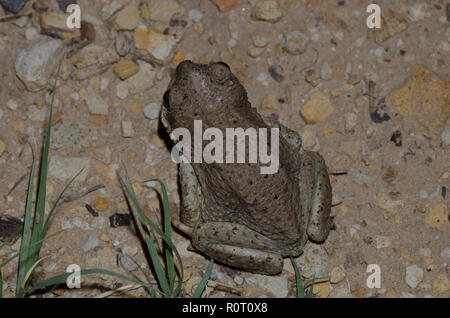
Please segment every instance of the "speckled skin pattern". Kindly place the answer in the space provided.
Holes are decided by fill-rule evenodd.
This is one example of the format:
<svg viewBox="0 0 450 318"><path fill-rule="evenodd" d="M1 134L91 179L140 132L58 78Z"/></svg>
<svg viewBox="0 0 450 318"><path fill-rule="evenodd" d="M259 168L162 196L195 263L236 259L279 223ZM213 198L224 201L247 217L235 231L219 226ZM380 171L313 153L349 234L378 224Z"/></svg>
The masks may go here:
<svg viewBox="0 0 450 318"><path fill-rule="evenodd" d="M270 151L270 127L280 128L279 153L279 168L277 174L260 174L260 164L238 163L229 164L207 163L181 163L179 170L182 199L180 220L192 229L191 236L193 247L218 261L247 271L269 275L278 274L283 268L283 257L300 255L308 238L318 242L325 240L328 235L330 227L331 189L326 166L323 159L318 153L306 151L301 147L301 137L295 132L273 121L264 118L250 105L244 88L225 63L197 64L187 61L180 63L164 97L161 119L169 133L179 127L188 128L193 139L194 120L202 120L203 130L210 127L220 128L225 136L225 128L268 128L267 144ZM207 145L210 141L204 141L203 146Z"/></svg>

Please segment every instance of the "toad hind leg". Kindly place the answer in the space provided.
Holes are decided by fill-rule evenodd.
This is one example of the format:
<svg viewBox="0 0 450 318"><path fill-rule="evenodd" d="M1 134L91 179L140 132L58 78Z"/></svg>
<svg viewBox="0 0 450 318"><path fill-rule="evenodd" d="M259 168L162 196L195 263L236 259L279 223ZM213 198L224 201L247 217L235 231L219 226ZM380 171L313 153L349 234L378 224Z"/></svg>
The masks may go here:
<svg viewBox="0 0 450 318"><path fill-rule="evenodd" d="M321 242L325 240L329 234L331 223L330 216L332 195L331 194L331 186L326 165L320 154L313 152L307 152L313 159L315 170L315 176L314 180L316 180L314 187L311 194L312 196L312 200L310 218L308 224L307 231L309 239L316 242Z"/></svg>
<svg viewBox="0 0 450 318"><path fill-rule="evenodd" d="M274 242L270 239L240 224L224 222L206 222L196 226L192 239L192 243L194 247L214 259L229 266L237 267L246 271L267 275L275 275L281 272L283 268L283 259L281 255L271 252Z"/></svg>

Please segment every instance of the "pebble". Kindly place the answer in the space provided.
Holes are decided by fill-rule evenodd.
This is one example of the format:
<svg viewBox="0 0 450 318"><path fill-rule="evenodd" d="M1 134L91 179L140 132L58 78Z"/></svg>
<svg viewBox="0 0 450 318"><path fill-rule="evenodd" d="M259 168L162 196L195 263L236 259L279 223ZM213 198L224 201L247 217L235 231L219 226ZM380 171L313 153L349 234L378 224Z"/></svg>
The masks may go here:
<svg viewBox="0 0 450 318"><path fill-rule="evenodd" d="M450 258L450 248L446 248L442 250L440 254L440 256L446 258Z"/></svg>
<svg viewBox="0 0 450 318"><path fill-rule="evenodd" d="M156 75L156 71L154 67L148 63L140 61L138 61L139 67L139 72L130 78L126 80L127 85L128 87L128 91L132 94L137 94L146 91L153 86L155 77Z"/></svg>
<svg viewBox="0 0 450 318"><path fill-rule="evenodd" d="M448 127L442 132L441 137L442 145L445 146L449 146L450 144L450 127Z"/></svg>
<svg viewBox="0 0 450 318"><path fill-rule="evenodd" d="M344 114L345 124L345 131L350 133L354 132L354 128L355 128L358 122L358 118L357 114L353 113L346 113Z"/></svg>
<svg viewBox="0 0 450 318"><path fill-rule="evenodd" d="M156 102L149 103L151 104L146 105L143 111L144 115L147 119L154 120L159 118L159 115L161 110L161 106L160 104Z"/></svg>
<svg viewBox="0 0 450 318"><path fill-rule="evenodd" d="M422 282L423 278L423 273L424 273L423 269L422 269L416 265L411 265L413 266L408 266L406 269L406 282L408 286L414 289Z"/></svg>
<svg viewBox="0 0 450 318"><path fill-rule="evenodd" d="M148 3L148 19L152 22L151 24L156 27L156 29L162 32L166 27L168 27L172 17L176 14L182 12L179 3L175 0L153 0ZM181 22L184 23L185 21Z"/></svg>
<svg viewBox="0 0 450 318"><path fill-rule="evenodd" d="M300 132L302 140L302 148L303 146L306 150L313 151L318 151L320 148L319 140L318 138L316 129L314 125L305 125Z"/></svg>
<svg viewBox="0 0 450 318"><path fill-rule="evenodd" d="M116 16L115 19L115 26L117 30L126 30L130 31L135 29L139 22L139 14L137 2L134 0L132 0L128 5L121 10L119 12Z"/></svg>
<svg viewBox="0 0 450 318"><path fill-rule="evenodd" d="M78 172L83 169L83 170L78 176L75 180L76 183L82 183L87 177L90 165L90 158L84 157L64 157L57 155L53 155L50 159L49 170L49 176L54 178L62 182L66 182L73 178Z"/></svg>
<svg viewBox="0 0 450 318"><path fill-rule="evenodd" d="M124 99L128 96L129 92L128 87L128 83L124 82L119 82L116 87L116 95L118 98L123 100Z"/></svg>
<svg viewBox="0 0 450 318"><path fill-rule="evenodd" d="M245 280L250 284L257 285L273 295L273 297L278 298L286 298L288 295L288 281L285 277L281 276L268 276L256 274L250 276Z"/></svg>
<svg viewBox="0 0 450 318"><path fill-rule="evenodd" d="M201 20L203 16L202 12L200 10L196 9L191 9L188 14L188 18L190 23L193 24Z"/></svg>
<svg viewBox="0 0 450 318"><path fill-rule="evenodd" d="M52 127L51 144L51 149L57 149L65 147L69 149L80 149L82 146L87 135L87 128L81 123L69 120L64 120L59 126ZM48 110L45 110L43 116L47 117Z"/></svg>
<svg viewBox="0 0 450 318"><path fill-rule="evenodd" d="M288 33L284 34L283 35L281 43L283 49L288 53L292 55L298 55L302 54L306 51L309 40L308 36L304 33L298 30L295 30Z"/></svg>
<svg viewBox="0 0 450 318"><path fill-rule="evenodd" d="M169 59L172 53L172 51L176 43L174 36L156 32L152 29L139 26L135 30L134 36L135 40L135 44L136 48L148 52L155 62L159 63L163 63Z"/></svg>
<svg viewBox="0 0 450 318"><path fill-rule="evenodd" d="M86 103L91 114L106 115L108 115L108 105L103 98L99 95L95 93L89 93L86 97Z"/></svg>
<svg viewBox="0 0 450 318"><path fill-rule="evenodd" d="M223 12L232 10L238 7L240 3L240 0L214 0L215 3L219 9L219 10Z"/></svg>
<svg viewBox="0 0 450 318"><path fill-rule="evenodd" d="M119 260L120 264L125 270L129 271L133 271L137 269L138 269L138 267L137 265L132 259L129 255L123 254L119 254Z"/></svg>
<svg viewBox="0 0 450 318"><path fill-rule="evenodd" d="M53 33L66 32L73 32L73 30L68 27L67 22L67 17L66 15L62 13L50 12L46 12L40 15L40 25L42 29L43 30L47 32Z"/></svg>
<svg viewBox="0 0 450 318"><path fill-rule="evenodd" d="M250 46L247 50L247 54L251 57L255 58L260 56L264 53L265 49L265 48Z"/></svg>
<svg viewBox="0 0 450 318"><path fill-rule="evenodd" d="M121 80L125 80L136 74L139 70L139 65L130 60L126 59L122 59L113 67L113 71Z"/></svg>
<svg viewBox="0 0 450 318"><path fill-rule="evenodd" d="M334 112L334 107L329 99L324 93L320 92L316 92L311 95L309 100L302 106L300 112L302 116L307 123L312 124L322 121L329 116Z"/></svg>
<svg viewBox="0 0 450 318"><path fill-rule="evenodd" d="M133 137L134 135L134 130L131 121L122 121L121 124L122 133L122 137L129 138Z"/></svg>
<svg viewBox="0 0 450 318"><path fill-rule="evenodd" d="M30 19L28 16L23 16L13 21L13 23L17 26L21 28L24 28L28 23Z"/></svg>
<svg viewBox="0 0 450 318"><path fill-rule="evenodd" d="M440 228L445 224L448 218L448 213L446 204L442 203L437 203L434 207L430 213L426 216L425 221L431 228L439 229Z"/></svg>
<svg viewBox="0 0 450 318"><path fill-rule="evenodd" d="M267 46L275 37L276 35L276 31L272 29L270 31L266 32L257 31L251 35L253 44L256 47L263 48Z"/></svg>
<svg viewBox="0 0 450 318"><path fill-rule="evenodd" d="M73 218L71 222L73 225L81 229L85 230L89 230L90 228L89 224L83 219L80 217L77 216ZM72 211L78 212L78 210L74 210ZM67 226L68 225L64 226L67 227Z"/></svg>
<svg viewBox="0 0 450 318"><path fill-rule="evenodd" d="M327 81L331 80L333 75L333 71L328 62L325 62L322 66L320 74L322 80Z"/></svg>
<svg viewBox="0 0 450 318"><path fill-rule="evenodd" d="M237 275L236 275L233 280L234 280L235 283L239 286L240 286L244 283L244 279L241 276Z"/></svg>
<svg viewBox="0 0 450 318"><path fill-rule="evenodd" d="M115 0L111 2L104 5L101 10L100 13L101 18L104 20L106 20L121 9L123 8L123 5L118 1Z"/></svg>
<svg viewBox="0 0 450 318"><path fill-rule="evenodd" d="M26 47L20 51L16 59L15 66L16 73L29 91L38 91L47 86L47 83L58 65L59 59L58 57L62 50L61 50L63 42L60 40L50 40L48 41L42 41L27 47Z"/></svg>
<svg viewBox="0 0 450 318"><path fill-rule="evenodd" d="M378 235L376 236L375 237L375 245L377 249L380 249L390 247L392 243L392 238L386 236Z"/></svg>
<svg viewBox="0 0 450 318"><path fill-rule="evenodd" d="M95 248L100 242L99 238L98 238L97 234L93 233L89 236L89 237L85 244L82 247L83 251L86 252L90 250Z"/></svg>
<svg viewBox="0 0 450 318"><path fill-rule="evenodd" d="M377 194L377 200L379 207L391 213L396 213L400 211L403 207L405 203L403 199L395 197L395 195L390 193L387 193L381 192Z"/></svg>
<svg viewBox="0 0 450 318"><path fill-rule="evenodd" d="M34 27L27 27L25 31L25 38L29 41L35 40L39 35L38 30Z"/></svg>
<svg viewBox="0 0 450 318"><path fill-rule="evenodd" d="M90 227L94 229L97 229L102 230L104 228L106 219L102 216L98 216L100 217L94 217L94 218L90 224ZM99 238L102 239L103 242L102 236Z"/></svg>
<svg viewBox="0 0 450 318"><path fill-rule="evenodd" d="M326 276L327 272L326 270L328 257L326 252L323 246L318 244L313 243L308 241L305 246L303 254L295 260L298 266L300 271L304 277L308 278L317 277L322 277Z"/></svg>
<svg viewBox="0 0 450 318"><path fill-rule="evenodd" d="M0 157L6 149L7 146L6 143L2 137L0 135Z"/></svg>
<svg viewBox="0 0 450 318"><path fill-rule="evenodd" d="M409 13L408 17L414 22L416 22L420 21L424 19L426 15L426 12L427 4L422 2L423 1L415 1L417 2L407 8Z"/></svg>
<svg viewBox="0 0 450 318"><path fill-rule="evenodd" d="M433 288L439 293L444 293L450 291L450 283L446 274L444 273L442 273L438 275L438 276L433 282Z"/></svg>
<svg viewBox="0 0 450 318"><path fill-rule="evenodd" d="M337 266L333 268L330 274L330 282L334 284L336 284L340 282L345 278L346 274L344 270L339 266Z"/></svg>
<svg viewBox="0 0 450 318"><path fill-rule="evenodd" d="M375 182L375 178L371 176L362 173L358 170L353 168L350 168L350 174L353 179L357 184L362 185L368 185L374 182Z"/></svg>
<svg viewBox="0 0 450 318"><path fill-rule="evenodd" d="M4 9L10 12L17 14L25 5L29 0L0 0L0 4L2 5Z"/></svg>
<svg viewBox="0 0 450 318"><path fill-rule="evenodd" d="M95 199L94 204L95 209L99 211L105 211L107 210L109 205L108 201L104 198L102 197L98 197L100 198Z"/></svg>
<svg viewBox="0 0 450 318"><path fill-rule="evenodd" d="M13 110L17 110L18 106L18 103L14 100L11 99L7 101L7 106L9 109L15 111Z"/></svg>
<svg viewBox="0 0 450 318"><path fill-rule="evenodd" d="M270 22L271 23L275 23L279 21L283 16L283 14L278 5L278 2L274 0L259 0L256 4L251 14L252 19L260 21Z"/></svg>

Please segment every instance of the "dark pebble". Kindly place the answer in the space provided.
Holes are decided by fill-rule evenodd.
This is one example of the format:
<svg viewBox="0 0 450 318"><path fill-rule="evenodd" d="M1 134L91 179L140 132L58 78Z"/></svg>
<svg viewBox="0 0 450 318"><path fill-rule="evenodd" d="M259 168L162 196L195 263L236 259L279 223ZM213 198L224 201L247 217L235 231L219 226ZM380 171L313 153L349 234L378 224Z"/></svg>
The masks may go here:
<svg viewBox="0 0 450 318"><path fill-rule="evenodd" d="M397 130L392 135L390 141L394 143L397 147L401 147L402 145L402 134L401 132Z"/></svg>
<svg viewBox="0 0 450 318"><path fill-rule="evenodd" d="M0 4L2 5L4 9L10 12L17 14L24 6L29 0L0 0Z"/></svg>
<svg viewBox="0 0 450 318"><path fill-rule="evenodd" d="M66 12L68 6L72 4L77 4L77 0L58 0L58 5L60 9L61 10L65 12Z"/></svg>
<svg viewBox="0 0 450 318"><path fill-rule="evenodd" d="M441 194L444 199L446 198L446 193L447 189L444 185L443 187L442 185Z"/></svg>
<svg viewBox="0 0 450 318"><path fill-rule="evenodd" d="M94 208L88 204L85 205L85 206L88 211L92 216L97 217L98 217L99 214L98 213L95 209L96 208Z"/></svg>
<svg viewBox="0 0 450 318"><path fill-rule="evenodd" d="M11 243L15 242L21 235L21 234L23 230L23 222L19 219L11 216L5 215L1 216L0 214L0 242Z"/></svg>
<svg viewBox="0 0 450 318"><path fill-rule="evenodd" d="M284 80L284 76L281 74L283 70L282 69L280 66L269 66L268 70L269 72L269 73L274 80L280 83L281 82Z"/></svg>
<svg viewBox="0 0 450 318"><path fill-rule="evenodd" d="M129 214L123 214L117 213L110 216L110 225L111 227L128 226L131 224L131 215Z"/></svg>
<svg viewBox="0 0 450 318"><path fill-rule="evenodd" d="M446 9L447 21L450 22L450 3L448 3L446 7Z"/></svg>
<svg viewBox="0 0 450 318"><path fill-rule="evenodd" d="M378 110L374 111L375 112L370 113L371 120L375 123L381 123L387 121L388 121L392 118L387 114L385 113L381 116L378 112Z"/></svg>

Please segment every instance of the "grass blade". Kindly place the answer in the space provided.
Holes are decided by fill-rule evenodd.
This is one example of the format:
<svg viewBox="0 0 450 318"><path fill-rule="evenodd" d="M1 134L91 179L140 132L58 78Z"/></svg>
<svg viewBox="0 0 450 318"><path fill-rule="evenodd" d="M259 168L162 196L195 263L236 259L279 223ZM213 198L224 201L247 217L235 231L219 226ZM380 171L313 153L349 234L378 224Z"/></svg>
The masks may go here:
<svg viewBox="0 0 450 318"><path fill-rule="evenodd" d="M204 274L192 297L193 298L200 298L203 292L210 277L212 270L214 262L214 259L211 259L207 268L207 269Z"/></svg>
<svg viewBox="0 0 450 318"><path fill-rule="evenodd" d="M126 276L112 271L101 269L87 269L80 271L80 275L99 274L114 276L143 286L149 288L148 284L139 280ZM30 294L37 290L61 283L66 281L69 276L75 274L72 272L70 273L66 273L55 276L43 281L38 283L31 288L27 290L27 294Z"/></svg>
<svg viewBox="0 0 450 318"><path fill-rule="evenodd" d="M305 288L298 268L296 263L292 257L292 255L290 258L293 266L294 268L296 280L296 286L297 292L296 297L299 298L305 298Z"/></svg>
<svg viewBox="0 0 450 318"><path fill-rule="evenodd" d="M28 187L28 191L26 201L24 221L24 226L21 245L19 252L16 256L20 256L19 261L18 270L18 274L16 286L16 297L24 297L24 292L21 287L23 283L25 276L28 270L28 265L30 262L30 248L32 233L32 218L33 204L32 199L34 191L33 183L35 174L36 160L33 154L33 160Z"/></svg>

